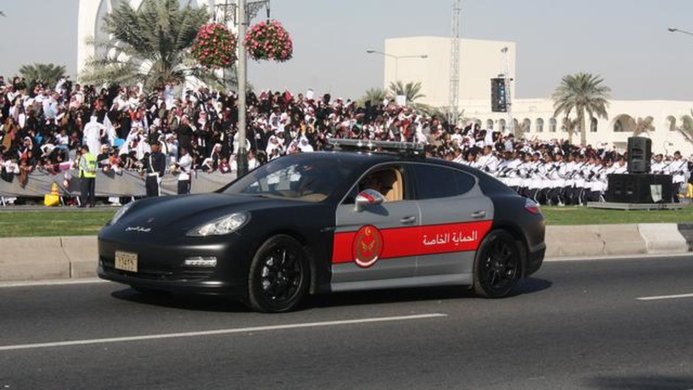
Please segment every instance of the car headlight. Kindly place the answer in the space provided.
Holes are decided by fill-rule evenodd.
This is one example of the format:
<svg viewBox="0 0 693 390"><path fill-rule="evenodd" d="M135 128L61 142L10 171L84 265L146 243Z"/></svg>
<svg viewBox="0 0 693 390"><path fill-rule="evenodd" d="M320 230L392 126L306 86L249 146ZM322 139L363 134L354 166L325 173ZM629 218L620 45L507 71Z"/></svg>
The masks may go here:
<svg viewBox="0 0 693 390"><path fill-rule="evenodd" d="M237 212L232 214L219 218L191 230L186 234L189 236L202 237L216 235L224 235L236 231L246 224L250 217L248 213L244 212Z"/></svg>
<svg viewBox="0 0 693 390"><path fill-rule="evenodd" d="M124 214L131 208L134 203L135 202L130 202L119 208L112 218L110 222L111 225L117 223L119 219L121 219Z"/></svg>

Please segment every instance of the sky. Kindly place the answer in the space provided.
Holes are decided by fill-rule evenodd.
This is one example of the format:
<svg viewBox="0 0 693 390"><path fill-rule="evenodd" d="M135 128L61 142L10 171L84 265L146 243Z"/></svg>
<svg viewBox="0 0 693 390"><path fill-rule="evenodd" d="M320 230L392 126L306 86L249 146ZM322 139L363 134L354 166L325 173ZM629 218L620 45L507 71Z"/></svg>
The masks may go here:
<svg viewBox="0 0 693 390"><path fill-rule="evenodd" d="M463 38L506 40L517 42L516 96L522 98L541 98L550 96L564 75L580 71L600 74L611 89L613 99L640 100L693 100L693 36L666 31L669 26L693 31L693 0L463 0L461 30ZM272 17L281 21L292 35L294 42L294 59L282 64L250 62L249 79L255 88L300 91L310 88L320 93L329 92L335 96L359 98L366 89L383 86L383 56L366 54L366 49L382 50L386 38L426 35L449 36L451 28L451 0L271 0ZM76 68L78 0L1 0L0 8L6 15L0 19L0 74L13 76L22 64L48 62L66 66L69 73L75 75Z"/></svg>

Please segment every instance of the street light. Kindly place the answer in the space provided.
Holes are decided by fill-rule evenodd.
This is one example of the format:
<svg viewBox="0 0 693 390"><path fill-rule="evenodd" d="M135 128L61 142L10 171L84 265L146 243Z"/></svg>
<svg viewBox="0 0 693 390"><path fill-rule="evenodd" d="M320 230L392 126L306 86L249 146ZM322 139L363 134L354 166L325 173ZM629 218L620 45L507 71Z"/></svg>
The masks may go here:
<svg viewBox="0 0 693 390"><path fill-rule="evenodd" d="M399 81L398 74L398 65L399 59L408 58L428 59L428 54L412 55L395 55L388 53L371 49L365 51L369 54L380 54L384 56L394 58L395 62L395 82Z"/></svg>
<svg viewBox="0 0 693 390"><path fill-rule="evenodd" d="M684 30L676 28L670 27L667 30L672 33L677 32L684 34L690 35L693 36L693 32L691 32Z"/></svg>

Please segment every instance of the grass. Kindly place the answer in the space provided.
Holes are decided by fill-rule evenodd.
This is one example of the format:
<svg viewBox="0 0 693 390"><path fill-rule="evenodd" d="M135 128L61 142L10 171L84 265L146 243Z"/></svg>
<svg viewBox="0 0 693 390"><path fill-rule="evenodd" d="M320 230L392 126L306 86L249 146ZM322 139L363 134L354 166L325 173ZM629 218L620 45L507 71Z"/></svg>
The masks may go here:
<svg viewBox="0 0 693 390"><path fill-rule="evenodd" d="M97 210L90 210L59 209L55 210L38 210L0 211L0 237L60 236L83 235L96 235L99 230L114 214L115 209ZM581 225L604 224L649 223L674 223L693 222L693 207L689 207L679 210L638 211L605 210L593 209L582 207L541 207L548 225Z"/></svg>
<svg viewBox="0 0 693 390"><path fill-rule="evenodd" d="M113 215L116 210L99 210L95 211L79 210L64 211L60 210L34 210L30 211L0 211L0 237L58 236L89 235L95 235L99 230Z"/></svg>
<svg viewBox="0 0 693 390"><path fill-rule="evenodd" d="M680 223L693 222L693 207L689 206L679 210L654 210L650 211L642 210L605 210L571 206L569 207L542 207L541 209L546 219L547 225L582 225L605 224L657 223Z"/></svg>

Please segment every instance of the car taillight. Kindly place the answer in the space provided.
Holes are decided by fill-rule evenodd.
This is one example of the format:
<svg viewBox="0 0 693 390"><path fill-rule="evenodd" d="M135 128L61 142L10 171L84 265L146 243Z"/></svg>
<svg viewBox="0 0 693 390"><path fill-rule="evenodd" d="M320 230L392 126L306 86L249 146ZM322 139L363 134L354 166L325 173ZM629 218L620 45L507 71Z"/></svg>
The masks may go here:
<svg viewBox="0 0 693 390"><path fill-rule="evenodd" d="M532 214L536 215L540 215L541 211L539 205L533 201L529 199L526 199L525 206L524 206L527 211Z"/></svg>

